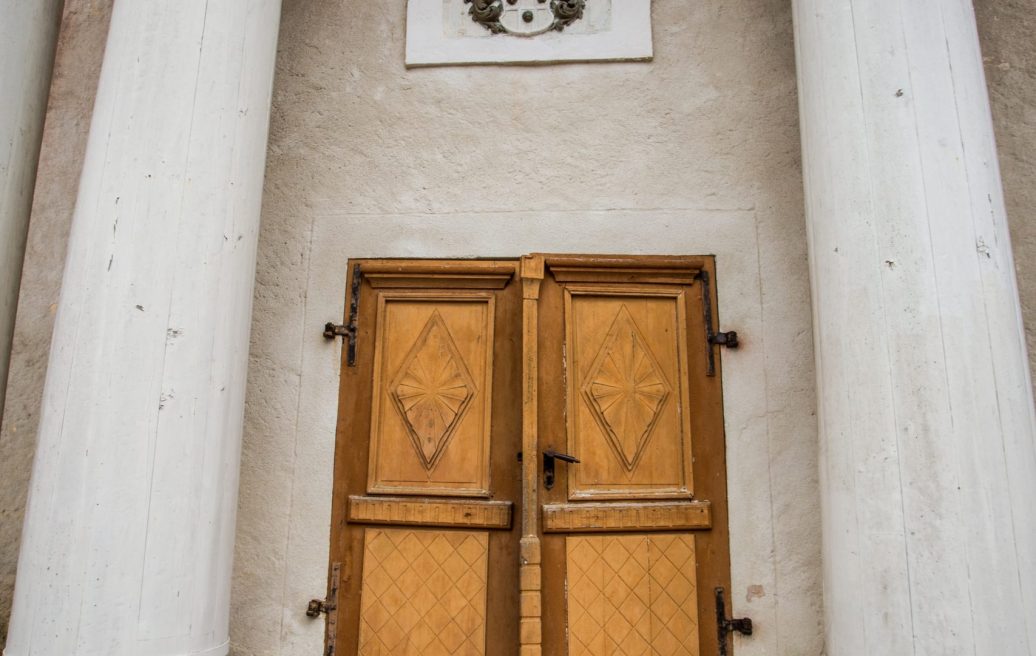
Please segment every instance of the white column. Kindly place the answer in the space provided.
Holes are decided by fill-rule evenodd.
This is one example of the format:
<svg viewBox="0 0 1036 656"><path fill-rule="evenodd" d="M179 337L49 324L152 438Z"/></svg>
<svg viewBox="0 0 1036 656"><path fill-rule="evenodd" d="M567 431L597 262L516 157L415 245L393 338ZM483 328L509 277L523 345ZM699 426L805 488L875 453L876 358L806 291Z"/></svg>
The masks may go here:
<svg viewBox="0 0 1036 656"><path fill-rule="evenodd" d="M64 0L0 0L0 418L3 412L10 353L26 238L58 32Z"/></svg>
<svg viewBox="0 0 1036 656"><path fill-rule="evenodd" d="M1036 655L1036 447L1031 389L1013 262L977 32L970 0L794 0L807 213L813 292L819 403L827 653L831 656L990 654Z"/></svg>
<svg viewBox="0 0 1036 656"><path fill-rule="evenodd" d="M20 555L6 656L144 656L228 653L228 608L252 293L280 0L152 0L115 2L73 223L44 396L39 437Z"/></svg>

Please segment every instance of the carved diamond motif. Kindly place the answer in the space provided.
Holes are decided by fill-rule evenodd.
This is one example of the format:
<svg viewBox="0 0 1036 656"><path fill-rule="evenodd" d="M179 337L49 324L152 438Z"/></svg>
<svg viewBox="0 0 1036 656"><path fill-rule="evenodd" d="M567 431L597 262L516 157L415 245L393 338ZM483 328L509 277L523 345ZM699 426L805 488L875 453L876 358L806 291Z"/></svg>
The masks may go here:
<svg viewBox="0 0 1036 656"><path fill-rule="evenodd" d="M582 388L583 395L612 449L627 470L631 473L637 466L671 391L662 371L626 306L622 305L593 364Z"/></svg>
<svg viewBox="0 0 1036 656"><path fill-rule="evenodd" d="M425 468L430 471L438 464L477 390L445 323L437 310L426 324L390 386L390 396L405 425L416 452Z"/></svg>

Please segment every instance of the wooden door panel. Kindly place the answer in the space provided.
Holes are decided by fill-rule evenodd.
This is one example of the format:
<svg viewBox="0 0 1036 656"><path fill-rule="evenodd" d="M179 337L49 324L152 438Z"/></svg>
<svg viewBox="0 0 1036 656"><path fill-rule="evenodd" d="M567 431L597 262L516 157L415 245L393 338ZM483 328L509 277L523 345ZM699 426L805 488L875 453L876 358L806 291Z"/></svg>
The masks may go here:
<svg viewBox="0 0 1036 656"><path fill-rule="evenodd" d="M475 532L369 528L365 531L358 654L365 656L451 656L464 655L481 656L486 654L486 634L489 533Z"/></svg>
<svg viewBox="0 0 1036 656"><path fill-rule="evenodd" d="M495 294L477 291L423 292L392 291L379 293L373 389L373 402L368 487L370 493L485 496L489 495L489 448L492 396Z"/></svg>
<svg viewBox="0 0 1036 656"><path fill-rule="evenodd" d="M694 536L689 534L634 536L622 535L570 537L566 538L567 596L569 656L629 656L647 654L654 656L680 656L699 653L699 622L697 600L697 567Z"/></svg>
<svg viewBox="0 0 1036 656"><path fill-rule="evenodd" d="M690 409L687 384L686 323L685 293L683 288L659 285L569 285L565 286L566 359L569 452L582 461L578 467L569 467L569 497L573 500L667 498L688 498L693 495L692 479Z"/></svg>
<svg viewBox="0 0 1036 656"><path fill-rule="evenodd" d="M514 515L521 511L520 464L515 456L521 448L521 384L514 374L521 362L521 287L512 283L518 263L505 261L485 262L362 260L349 267L359 283L350 286L358 298L355 364L343 352L338 433L336 443L331 562L340 566L337 618L328 622L329 645L337 656L518 655L518 531Z"/></svg>
<svg viewBox="0 0 1036 656"><path fill-rule="evenodd" d="M562 450L580 462L556 463L560 474L553 489L539 488L542 564L542 653L546 656L623 656L627 654L713 656L719 653L712 596L715 587L730 587L720 375L709 376L704 307L703 271L714 274L711 258L544 256L545 271L538 300L538 435L540 449Z"/></svg>

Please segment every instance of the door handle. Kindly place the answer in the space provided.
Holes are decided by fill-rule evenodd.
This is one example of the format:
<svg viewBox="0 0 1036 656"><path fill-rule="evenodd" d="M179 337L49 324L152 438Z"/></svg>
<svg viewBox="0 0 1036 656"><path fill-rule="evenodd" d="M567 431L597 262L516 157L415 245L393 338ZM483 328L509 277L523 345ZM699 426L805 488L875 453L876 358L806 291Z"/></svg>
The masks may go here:
<svg viewBox="0 0 1036 656"><path fill-rule="evenodd" d="M548 490L552 489L555 483L555 463L557 459L572 464L577 464L581 461L572 455L561 453L552 449L547 449L543 451L543 461L544 487Z"/></svg>

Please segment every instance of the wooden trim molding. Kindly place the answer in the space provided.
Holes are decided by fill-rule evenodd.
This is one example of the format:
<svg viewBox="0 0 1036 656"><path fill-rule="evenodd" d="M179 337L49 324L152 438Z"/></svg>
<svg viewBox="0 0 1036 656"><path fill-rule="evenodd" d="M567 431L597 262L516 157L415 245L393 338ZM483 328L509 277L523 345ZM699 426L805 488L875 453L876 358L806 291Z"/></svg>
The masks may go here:
<svg viewBox="0 0 1036 656"><path fill-rule="evenodd" d="M348 522L353 523L448 527L473 527L487 529L511 529L513 503L498 501L427 500L418 498L354 496L349 497Z"/></svg>
<svg viewBox="0 0 1036 656"><path fill-rule="evenodd" d="M372 288L381 289L447 288L452 289L503 289L515 277L518 263L513 264L494 262L466 261L440 261L412 262L388 260L362 264L362 275L368 280Z"/></svg>
<svg viewBox="0 0 1036 656"><path fill-rule="evenodd" d="M707 501L687 501L683 502L649 503L575 503L547 504L543 506L543 530L547 533L588 533L618 531L651 531L706 530L711 528L711 504Z"/></svg>
<svg viewBox="0 0 1036 656"><path fill-rule="evenodd" d="M522 374L523 411L522 442L524 457L522 463L523 498L519 560L519 613L520 617L519 638L522 656L540 656L542 652L542 546L539 535L539 514L536 510L539 503L538 427L539 415L538 379L539 373L538 341L539 337L539 298L544 275L544 262L542 257L533 255L522 257L520 271L523 287L523 355Z"/></svg>
<svg viewBox="0 0 1036 656"><path fill-rule="evenodd" d="M692 284L698 274L704 267L704 258L675 256L667 257L594 256L578 255L549 255L544 257L544 263L558 282L650 283L655 284Z"/></svg>

